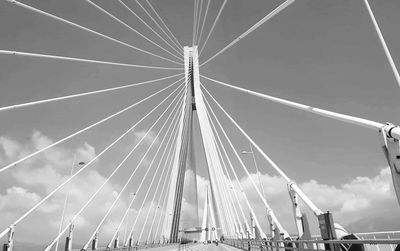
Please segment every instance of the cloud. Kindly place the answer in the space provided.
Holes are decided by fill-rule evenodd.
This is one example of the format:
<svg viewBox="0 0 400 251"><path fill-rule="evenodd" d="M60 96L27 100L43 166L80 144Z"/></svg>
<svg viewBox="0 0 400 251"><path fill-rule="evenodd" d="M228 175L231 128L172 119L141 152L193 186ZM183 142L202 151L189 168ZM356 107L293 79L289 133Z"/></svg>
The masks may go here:
<svg viewBox="0 0 400 251"><path fill-rule="evenodd" d="M96 155L96 148L87 142L83 142L76 147L71 149L59 146L53 147L28 162L24 162L13 168L8 173L10 182L3 184L0 188L0 213L4 220L0 224L1 230L5 228L39 201L46 195L69 177L73 156L77 155L77 159L87 162ZM392 185L390 169L385 167L374 177L356 177L343 184L333 185L322 184L317 180L311 180L298 184L315 204L323 210L330 210L333 214L335 220L345 226L357 223L364 218L380 220L383 218L369 218L383 213L389 217L397 212L397 204ZM89 198L106 179L97 169L102 163L98 161L84 171L42 205L31 215L18 225L18 236L21 240L41 243L51 241L54 237L59 225L62 209L67 194L66 223L86 203ZM100 220L105 214L120 190L120 183L107 183L98 195L82 214L75 220L75 228L80 234L75 234L75 243L85 243ZM291 205L285 181L278 176L266 174L260 174L260 179L266 193L268 201L283 225L290 232L295 232ZM50 144L54 141L40 132L34 131L29 141L22 143L10 137L0 136L0 157L4 162L9 163L19 157L21 153L25 154ZM122 196L100 230L100 237L102 242L108 242L128 207L127 196ZM189 221L196 221L195 215L191 214L198 207L200 225L208 179L197 175L197 183L198 201L197 205L185 197L182 205L183 215ZM259 221L264 230L268 229L265 207L258 196L249 178L244 176L240 181L247 196L253 206ZM150 212L146 228L150 228L151 221L156 217L154 225L157 225L159 216L164 213L162 208L155 213L156 204L147 200L138 219L137 226L145 225L144 218ZM129 224L124 223L121 229L120 234L130 230L131 225L138 214L138 206L143 198L137 197L133 207L128 214ZM249 211L242 195L239 191L237 182L233 181L240 201L247 218L249 218ZM316 222L315 217L302 205L303 211L308 213L309 220ZM254 173L250 175L258 185L258 175ZM189 170L186 174L189 178L194 179L194 173ZM136 227L134 233L138 237L142 228ZM318 227L314 223L313 228L318 232ZM147 238L146 230L142 238ZM143 133L138 133L137 137L143 136ZM388 230L386 229L374 229L370 230ZM150 137L154 139L154 134Z"/></svg>
<svg viewBox="0 0 400 251"><path fill-rule="evenodd" d="M31 207L38 202L41 198L38 194L29 192L25 189L21 187L13 186L12 187L7 189L5 194L4 195L0 195L0 211L16 210L21 211L21 209L26 209Z"/></svg>
<svg viewBox="0 0 400 251"><path fill-rule="evenodd" d="M34 169L24 165L16 169L12 174L13 178L18 182L18 184L24 185L33 188L41 188L45 189L45 191L49 192L59 184L63 179L63 175L58 172L53 166L49 165Z"/></svg>
<svg viewBox="0 0 400 251"><path fill-rule="evenodd" d="M392 185L390 169L388 168L382 168L377 176L371 178L358 176L349 182L336 187L337 186L329 186L320 184L314 180L303 184L301 186L306 193L318 204L322 207L327 208L334 206L336 212L344 213L373 208L373 204L379 202L390 200L395 200L395 194ZM335 200L330 199L328 198L335 198Z"/></svg>
<svg viewBox="0 0 400 251"><path fill-rule="evenodd" d="M366 218L370 215L382 214L382 206L386 205L386 207L392 214L396 214L397 207L396 198L392 184L390 169L386 167L380 169L380 172L374 177L368 177L358 176L346 183L334 186L330 185L322 184L315 180L311 180L299 184L306 195L323 211L329 210L333 213L335 221L344 226L348 225ZM266 174L260 174L261 182L266 192L268 202L275 212L284 227L290 232L295 232L292 212L292 208L285 181L281 178L277 176ZM241 183L247 196L252 203L257 214L262 217L262 225L267 229L265 217L265 208L248 177L243 177ZM313 225L315 233L318 233L315 217L311 211L301 202L303 211L308 213L308 219ZM251 176L258 186L259 183L258 175L253 173ZM376 231L389 230L387 229L374 229ZM242 205L245 205L243 197L241 199ZM237 182L235 182L237 190L238 189Z"/></svg>
<svg viewBox="0 0 400 251"><path fill-rule="evenodd" d="M41 149L53 143L53 141L49 138L38 131L34 131L34 132L31 138L32 138L32 142L34 146L37 150Z"/></svg>
<svg viewBox="0 0 400 251"><path fill-rule="evenodd" d="M96 156L95 149L95 148L86 142L84 142L83 146L79 147L76 151L76 159L84 162L88 162Z"/></svg>
<svg viewBox="0 0 400 251"><path fill-rule="evenodd" d="M0 229L5 228L33 206L56 187L68 178L74 157L78 160L86 163L96 156L96 148L87 142L83 142L76 147L71 149L59 146L55 146L28 160L11 169L9 175L17 186L0 189L0 197L4 202L0 208L0 214L4 215L6 220L0 223ZM103 164L98 160L73 179L23 221L18 227L18 236L22 242L44 243L53 240L60 224L61 212L67 195L68 197L64 225L75 215L88 200L91 195L103 184L106 179L97 169ZM108 182L80 216L74 220L75 231L82 233L74 235L74 243L85 243L117 196L121 188L121 184ZM51 138L38 131L34 131L29 141L22 143L10 137L1 137L0 149L5 154L0 154L3 159L8 163L37 150L47 146L54 142ZM160 217L163 212L162 208L155 213L156 204L147 200L139 216L137 207L142 203L142 198L138 196L129 212L129 224L123 223L120 234L129 231L134 218L138 217L134 235L138 238L148 211L150 214L146 226L149 228L154 216ZM122 216L128 208L127 198L122 195L100 229L99 236L101 243L107 243L115 231L120 222ZM150 132L143 141L143 146L150 145L153 140L158 143L155 132ZM134 132L136 143L144 136L146 132ZM135 158L141 158L143 153L138 151ZM150 163L145 158L141 168ZM78 163L75 163L75 173L78 168ZM141 238L147 238L146 231ZM19 198L13 194L20 192ZM12 206L18 208L18 210L12 210ZM17 152L24 152L18 156ZM158 224L158 217L154 224ZM10 199L15 197L20 199Z"/></svg>
<svg viewBox="0 0 400 251"><path fill-rule="evenodd" d="M153 143L152 147L142 161L141 166L148 166L151 162L152 157L152 153L155 152L160 143L160 138L155 136L157 136L157 132L152 130L147 133L147 130L142 130L138 131L134 131L130 132L123 143L122 151L126 152L126 154L136 147L134 154L132 154L130 158L135 160L138 163L146 152L149 146ZM140 142L140 145L137 144Z"/></svg>
<svg viewBox="0 0 400 251"><path fill-rule="evenodd" d="M146 136L147 130L144 131L134 131L133 133L135 140L135 144L139 141L144 137L143 142L147 144L147 145L151 145L154 140L156 140L154 143L154 145L158 145L159 143L159 138L156 139L157 133L153 131L150 131Z"/></svg>
<svg viewBox="0 0 400 251"><path fill-rule="evenodd" d="M396 214L397 206L397 202L392 184L390 169L384 166L377 175L373 177L358 176L345 183L336 185L330 185L322 184L313 179L299 184L299 185L305 193L321 210L332 212L335 221L344 226L348 226L356 223L359 225L363 223L363 219L368 222L372 216L382 215L382 217L373 218L369 225L377 228L370 227L370 231L382 231L391 229L382 229L382 225L374 221L381 221L383 217L389 218ZM292 207L285 180L275 175L263 174L258 175L253 173L250 175L258 187L260 179L266 194L267 201L274 211L283 226L291 233L295 233L295 227L293 219ZM268 232L268 221L266 215L266 209L259 196L256 192L250 179L246 176L240 180L243 189L254 210L263 229ZM198 189L200 222L202 215L202 209L204 201L205 188L201 189L209 182L204 178L197 175ZM302 211L307 213L310 224L314 233L319 233L316 217L300 200ZM235 180L232 180L237 194L248 221L250 212ZM183 204L187 211L195 205L188 205L186 199ZM239 207L236 203L237 211L240 213ZM348 230L354 230L353 226ZM239 215L241 222L242 217Z"/></svg>
<svg viewBox="0 0 400 251"><path fill-rule="evenodd" d="M84 142L74 149L69 149L59 146L52 147L41 154L10 169L9 176L12 185L0 187L0 212L3 220L0 224L1 229L5 229L10 224L35 205L45 196L69 177L73 156L80 160L87 162L97 154L95 148L87 142ZM68 202L66 206L65 222L69 221L74 214L79 211L93 193L107 180L96 168L99 163L94 163L89 168L78 175L18 225L18 239L24 242L48 242L54 238L58 228L65 199L68 194ZM87 208L74 222L76 231L82 231L86 235L75 235L76 242L83 242L93 230L110 206L120 189L119 184L107 183ZM18 152L29 153L51 144L53 140L36 130L28 141L23 144L9 137L0 137L0 145L5 163L9 163L18 158ZM118 222L119 218L128 208L124 197L116 205L109 217L110 222ZM110 230L103 226L104 233L109 233L117 227L113 223ZM111 237L103 233L102 238L106 239Z"/></svg>
<svg viewBox="0 0 400 251"><path fill-rule="evenodd" d="M9 138L3 136L1 137L0 138L0 145L5 154L6 157L11 159L15 157L17 155L18 151L21 147L14 141Z"/></svg>

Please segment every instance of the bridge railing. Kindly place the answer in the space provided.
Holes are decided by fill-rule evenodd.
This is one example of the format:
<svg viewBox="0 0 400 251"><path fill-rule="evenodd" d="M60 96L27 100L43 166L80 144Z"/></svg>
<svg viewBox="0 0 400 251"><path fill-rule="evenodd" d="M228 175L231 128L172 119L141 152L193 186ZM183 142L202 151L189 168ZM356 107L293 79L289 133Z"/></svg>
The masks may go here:
<svg viewBox="0 0 400 251"><path fill-rule="evenodd" d="M370 239L377 239L382 240L386 239L387 240L400 239L400 231L387 231L383 232L378 232L362 233L358 233L356 234L359 238L363 240ZM396 246L395 244L383 245L378 244L371 247L371 251L394 251L396 250Z"/></svg>
<svg viewBox="0 0 400 251"><path fill-rule="evenodd" d="M169 246L174 246L178 247L179 244L175 243L151 243L147 244L143 243L138 243L138 244L131 246L133 247L124 246L116 248L113 248L99 247L95 250L100 251L131 251L138 250L155 248ZM81 251L81 249L72 249L72 251Z"/></svg>
<svg viewBox="0 0 400 251"><path fill-rule="evenodd" d="M359 233L355 233L355 235L356 235L362 239L400 239L400 231L383 231L381 232L377 232Z"/></svg>
<svg viewBox="0 0 400 251"><path fill-rule="evenodd" d="M343 251L400 251L400 239L388 238L390 239L371 239L349 240L280 240L276 241L272 240L262 240L236 239L231 239L225 240L222 242L231 246L245 250L253 251L318 251L322 250Z"/></svg>

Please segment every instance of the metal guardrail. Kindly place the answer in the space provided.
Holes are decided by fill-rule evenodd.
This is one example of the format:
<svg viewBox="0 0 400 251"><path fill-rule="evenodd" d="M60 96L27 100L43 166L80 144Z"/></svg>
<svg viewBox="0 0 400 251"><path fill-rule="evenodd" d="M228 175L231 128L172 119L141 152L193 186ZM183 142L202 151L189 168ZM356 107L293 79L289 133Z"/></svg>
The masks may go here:
<svg viewBox="0 0 400 251"><path fill-rule="evenodd" d="M234 247L245 250L253 251L318 251L323 250L346 251L400 251L400 239L371 239L349 240L281 240L277 241L271 240L264 240L232 239L225 240L222 242Z"/></svg>
<svg viewBox="0 0 400 251"><path fill-rule="evenodd" d="M400 239L400 231L386 231L384 232L380 232L360 233L356 233L356 234L361 240L370 239L377 239L382 240L386 239L387 240ZM390 245L377 245L371 246L371 251L395 251L396 249L396 245L392 244L388 244Z"/></svg>
<svg viewBox="0 0 400 251"><path fill-rule="evenodd" d="M140 243L135 245L134 245L131 247L125 247L113 248L99 247L95 250L100 251L131 251L147 249L162 247L169 246L176 246L178 249L178 245L180 244L174 243L158 243L150 244ZM81 251L81 249L72 249L72 251ZM92 249L88 249L88 251L90 250Z"/></svg>
<svg viewBox="0 0 400 251"><path fill-rule="evenodd" d="M361 238L364 239L368 238L369 239L400 239L400 231L383 231L379 232L372 232L360 233L356 233L354 234Z"/></svg>

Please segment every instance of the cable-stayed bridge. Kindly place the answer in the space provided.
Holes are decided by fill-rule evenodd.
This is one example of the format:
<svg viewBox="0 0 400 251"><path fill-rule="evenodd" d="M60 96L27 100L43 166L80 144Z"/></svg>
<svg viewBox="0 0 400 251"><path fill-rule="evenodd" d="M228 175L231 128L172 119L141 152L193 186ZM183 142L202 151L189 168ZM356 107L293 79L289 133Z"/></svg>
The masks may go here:
<svg viewBox="0 0 400 251"><path fill-rule="evenodd" d="M169 83L166 87L160 88L118 111L52 142L40 145L30 152L25 151L14 160L0 166L0 175L9 175L11 171L47 152L141 105L146 104L146 113L140 117L135 117L129 128L111 140L105 147L84 162L74 158L70 174L29 207L26 211L14 219L1 216L7 227L1 230L0 236L4 251L21 250L15 240L26 222L31 218L59 192L66 190L66 195L60 206L61 211L58 232L50 233L55 237L50 240L43 240L43 250L129 250L151 248L158 250L184 249L191 250L298 250L348 250L383 249L392 251L400 249L399 232L353 233L347 231L327 208L320 208L294 180L292 175L279 166L259 144L263 139L253 138L223 106L204 83L219 85L267 102L272 102L308 113L349 124L372 131L372 137L377 137L376 143L383 151L382 160L388 162L392 179L392 186L400 204L400 127L388 122L384 123L315 107L243 88L241 84L228 83L202 73L201 68L251 34L256 33L258 28L291 6L296 0L283 1L264 17L210 57L202 60L201 56L228 2L224 0L219 5L211 26L207 31L205 27L212 0L194 0L193 9L192 44L184 47L149 0L137 1L134 9L129 1L118 0L113 3L123 8L149 30L150 36L141 32L95 1L85 0L87 4L152 45L153 50L148 50L85 26L76 22L16 0L8 0L6 5L11 5L109 41L136 51L163 64L138 64L24 51L16 51L12 48L1 48L0 56L6 60L10 57L33 58L156 71L174 71L173 75L114 87L37 100L0 107L0 113L10 113L30 107L50 105L67 99L76 102L81 98L159 83ZM70 195L67 188L130 134L142 126L145 122L149 123L122 159L113 159L111 170L75 212L66 215ZM290 202L287 206L292 209L295 228L295 234L284 225L270 202L259 177L255 177L242 159L242 154L252 154L258 175L260 175L255 157L256 151L286 183ZM82 216L132 158L137 158L137 163L129 168L118 189L110 194L112 201L103 205L101 216L90 231L85 233L85 242L74 242ZM366 9L395 79L400 87L400 77L394 61L368 0L364 0ZM132 191L126 208L118 213L118 222L113 226L108 239L104 237L104 228L126 193ZM250 144L250 151L242 151L233 143L230 127L237 129ZM198 155L203 155L207 186L200 192L197 183ZM254 196L262 202L263 214L258 213L252 200ZM247 178L254 193L246 193L241 175ZM147 108L147 101L157 99L157 105ZM201 192L204 196L204 205L198 205L198 197ZM183 210L190 199L196 207ZM221 123L222 119L230 122L229 129ZM147 17L140 17L139 9L145 13ZM54 224L43 220L44 226ZM138 208L135 215L131 213L134 207ZM316 226L310 224L311 219L317 222Z"/></svg>

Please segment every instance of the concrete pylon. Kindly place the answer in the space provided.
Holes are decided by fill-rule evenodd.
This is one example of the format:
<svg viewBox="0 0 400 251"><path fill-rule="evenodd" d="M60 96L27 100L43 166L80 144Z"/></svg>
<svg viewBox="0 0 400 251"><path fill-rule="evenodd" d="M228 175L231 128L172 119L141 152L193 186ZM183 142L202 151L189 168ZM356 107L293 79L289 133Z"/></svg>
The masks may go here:
<svg viewBox="0 0 400 251"><path fill-rule="evenodd" d="M181 216L183 192L185 183L185 173L190 165L193 164L190 160L194 158L192 148L192 137L194 114L198 115L199 130L201 137L207 163L207 170L210 181L209 186L210 193L209 197L213 212L215 231L216 236L223 235L220 222L221 222L220 215L223 215L223 206L220 205L223 198L220 198L221 193L217 179L218 175L217 171L222 169L221 160L217 152L217 147L214 141L215 136L212 131L211 125L207 115L207 111L200 86L200 79L198 57L197 46L184 47L186 91L182 108L176 148L171 176L171 186L168 197L167 213L168 217L164 220L163 236L168 237L170 242L178 242Z"/></svg>
<svg viewBox="0 0 400 251"><path fill-rule="evenodd" d="M181 213L183 190L187 165L189 143L193 120L193 111L195 108L194 100L193 81L192 77L193 73L192 68L192 60L185 46L185 70L186 90L184 104L180 113L182 113L178 135L177 144L173 165L173 170L171 174L171 183L172 185L170 189L167 208L168 216L165 223L166 227L164 236L169 237L169 242L178 242L179 234L179 226ZM171 229L167 229L169 225Z"/></svg>

